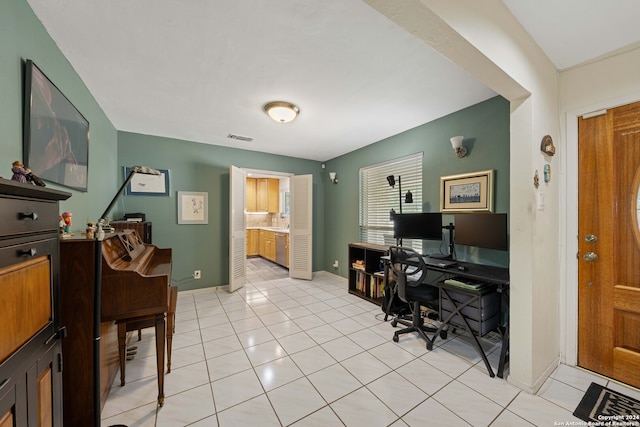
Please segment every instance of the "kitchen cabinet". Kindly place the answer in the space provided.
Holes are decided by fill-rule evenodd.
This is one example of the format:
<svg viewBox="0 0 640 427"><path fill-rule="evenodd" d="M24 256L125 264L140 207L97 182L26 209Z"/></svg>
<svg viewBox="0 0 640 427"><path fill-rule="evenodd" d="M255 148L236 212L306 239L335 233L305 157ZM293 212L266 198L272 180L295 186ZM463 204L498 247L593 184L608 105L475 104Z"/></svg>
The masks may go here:
<svg viewBox="0 0 640 427"><path fill-rule="evenodd" d="M247 252L247 256L255 256L259 255L260 245L260 230L256 229L246 229Z"/></svg>
<svg viewBox="0 0 640 427"><path fill-rule="evenodd" d="M275 233L272 231L264 230L260 230L260 256L274 262L276 261L276 256Z"/></svg>
<svg viewBox="0 0 640 427"><path fill-rule="evenodd" d="M271 178L247 178L246 183L246 212L262 212L275 213L279 212L279 179Z"/></svg>

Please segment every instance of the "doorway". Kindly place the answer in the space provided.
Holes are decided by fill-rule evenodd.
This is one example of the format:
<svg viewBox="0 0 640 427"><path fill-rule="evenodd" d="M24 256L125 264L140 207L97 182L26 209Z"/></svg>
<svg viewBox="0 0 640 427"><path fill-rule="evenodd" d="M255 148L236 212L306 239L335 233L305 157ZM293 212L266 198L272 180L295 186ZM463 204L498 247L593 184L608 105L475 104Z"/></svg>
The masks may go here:
<svg viewBox="0 0 640 427"><path fill-rule="evenodd" d="M578 243L577 278L578 312L577 365L636 387L640 387L640 273L640 146L640 102L578 117L578 163L577 167L578 187Z"/></svg>

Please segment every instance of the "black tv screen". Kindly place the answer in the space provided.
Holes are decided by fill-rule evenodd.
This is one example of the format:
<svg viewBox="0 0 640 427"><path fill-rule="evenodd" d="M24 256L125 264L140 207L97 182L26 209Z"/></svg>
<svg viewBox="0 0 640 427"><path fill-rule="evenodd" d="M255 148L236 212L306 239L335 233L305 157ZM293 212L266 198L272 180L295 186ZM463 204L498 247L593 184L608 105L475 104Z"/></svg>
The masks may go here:
<svg viewBox="0 0 640 427"><path fill-rule="evenodd" d="M508 249L507 224L507 214L491 214L470 213L466 214L455 214L455 244L507 251Z"/></svg>
<svg viewBox="0 0 640 427"><path fill-rule="evenodd" d="M23 153L25 166L41 179L83 191L87 191L89 135L89 123L75 107L31 60L27 60L25 69Z"/></svg>
<svg viewBox="0 0 640 427"><path fill-rule="evenodd" d="M397 214L393 216L394 228L394 239L402 239L442 240L442 213L417 213Z"/></svg>

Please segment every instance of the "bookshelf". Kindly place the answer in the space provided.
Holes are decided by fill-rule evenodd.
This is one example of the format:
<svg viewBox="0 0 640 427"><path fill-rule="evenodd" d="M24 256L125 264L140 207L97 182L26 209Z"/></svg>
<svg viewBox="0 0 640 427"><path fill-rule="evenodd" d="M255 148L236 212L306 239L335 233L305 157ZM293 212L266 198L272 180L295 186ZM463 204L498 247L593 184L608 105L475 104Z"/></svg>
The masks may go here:
<svg viewBox="0 0 640 427"><path fill-rule="evenodd" d="M384 277L383 264L380 258L388 253L388 247L383 245L364 243L350 243L348 247L349 275L348 280L348 292L381 306L384 292Z"/></svg>

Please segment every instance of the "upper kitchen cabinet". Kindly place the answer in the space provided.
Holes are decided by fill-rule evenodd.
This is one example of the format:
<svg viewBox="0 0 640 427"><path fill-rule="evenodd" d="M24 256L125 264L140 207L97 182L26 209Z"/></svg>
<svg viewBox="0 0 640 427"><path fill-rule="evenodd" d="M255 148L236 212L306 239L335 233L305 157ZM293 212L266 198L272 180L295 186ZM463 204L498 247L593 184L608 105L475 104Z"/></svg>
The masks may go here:
<svg viewBox="0 0 640 427"><path fill-rule="evenodd" d="M275 213L279 212L279 179L271 178L247 178L246 193L246 204L247 212L262 212Z"/></svg>

